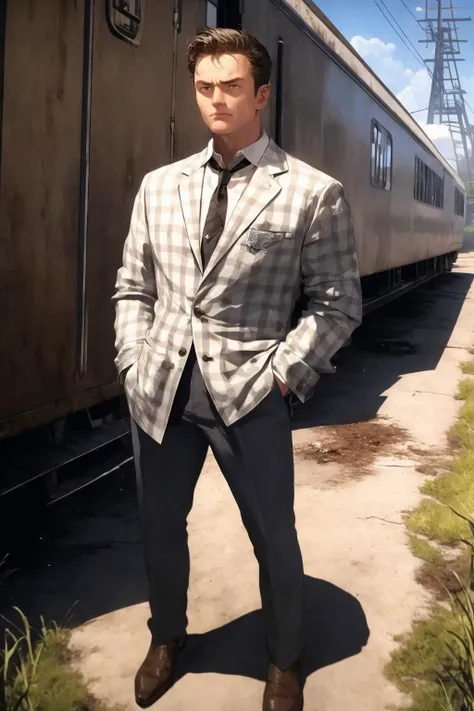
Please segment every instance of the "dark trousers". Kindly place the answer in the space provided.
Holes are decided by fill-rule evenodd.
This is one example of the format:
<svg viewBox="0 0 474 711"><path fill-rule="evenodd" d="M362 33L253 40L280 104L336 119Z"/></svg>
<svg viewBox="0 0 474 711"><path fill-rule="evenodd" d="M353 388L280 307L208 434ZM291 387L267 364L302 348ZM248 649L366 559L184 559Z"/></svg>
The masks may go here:
<svg viewBox="0 0 474 711"><path fill-rule="evenodd" d="M230 427L222 422L207 392L198 367L192 354L181 382L162 444L156 442L133 423L133 435L142 536L149 582L151 615L149 622L153 644L162 644L183 636L187 625L187 594L190 564L187 537L187 518L192 506L194 491L209 445L238 505L259 564L261 597L269 650L272 661L282 670L288 667L300 656L302 629L303 565L295 527L294 506L294 471L290 421L287 405L277 386L252 412Z"/></svg>

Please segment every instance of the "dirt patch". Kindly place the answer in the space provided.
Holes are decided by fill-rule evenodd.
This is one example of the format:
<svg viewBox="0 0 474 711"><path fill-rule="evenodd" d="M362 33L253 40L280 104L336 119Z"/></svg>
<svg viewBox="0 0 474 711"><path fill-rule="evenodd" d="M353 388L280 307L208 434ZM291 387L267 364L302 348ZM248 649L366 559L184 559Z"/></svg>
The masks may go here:
<svg viewBox="0 0 474 711"><path fill-rule="evenodd" d="M418 446L408 445L407 450L409 453L424 459L428 458L429 460L438 459L446 454L446 450L433 450L433 448L423 448Z"/></svg>
<svg viewBox="0 0 474 711"><path fill-rule="evenodd" d="M465 585L468 581L466 571L468 567L468 556L464 553L452 560L444 560L441 562L423 562L416 575L416 581L432 593L433 593L436 599L440 601L449 599L449 595L461 591L462 587L455 573Z"/></svg>
<svg viewBox="0 0 474 711"><path fill-rule="evenodd" d="M446 449L426 449L411 445L408 445L407 450L408 453L422 460L420 464L416 467L416 471L421 474L432 477L435 477L444 472L447 467L447 458L449 454Z"/></svg>
<svg viewBox="0 0 474 711"><path fill-rule="evenodd" d="M427 476L432 477L436 477L446 469L442 462L438 461L432 461L430 462L422 463L416 467L416 471L421 474Z"/></svg>
<svg viewBox="0 0 474 711"><path fill-rule="evenodd" d="M354 423L329 427L322 427L317 429L318 442L296 445L295 452L301 459L314 461L320 464L338 464L352 474L352 478L366 475L377 458L393 453L401 443L405 443L410 436L405 429L393 423L379 419L375 419L365 422Z"/></svg>

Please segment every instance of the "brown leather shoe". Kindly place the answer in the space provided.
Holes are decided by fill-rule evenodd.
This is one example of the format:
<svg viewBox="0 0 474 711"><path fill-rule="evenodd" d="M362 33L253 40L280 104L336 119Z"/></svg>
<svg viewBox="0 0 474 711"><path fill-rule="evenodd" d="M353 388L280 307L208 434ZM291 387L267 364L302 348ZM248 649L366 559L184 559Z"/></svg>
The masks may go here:
<svg viewBox="0 0 474 711"><path fill-rule="evenodd" d="M169 690L173 683L173 673L176 658L181 647L177 641L166 645L151 645L146 657L135 677L135 697L137 705L143 708L147 708L153 704Z"/></svg>
<svg viewBox="0 0 474 711"><path fill-rule="evenodd" d="M270 664L268 678L264 694L263 705L263 711L302 711L303 707L303 694L301 681L299 671L298 663L294 663L290 668L285 671L280 670L272 664Z"/></svg>

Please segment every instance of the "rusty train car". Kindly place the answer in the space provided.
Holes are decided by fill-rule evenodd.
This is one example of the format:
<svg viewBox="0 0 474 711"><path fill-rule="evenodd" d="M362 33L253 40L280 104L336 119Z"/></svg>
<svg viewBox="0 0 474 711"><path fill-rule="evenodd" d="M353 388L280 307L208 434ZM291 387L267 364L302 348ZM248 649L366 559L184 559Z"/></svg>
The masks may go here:
<svg viewBox="0 0 474 711"><path fill-rule="evenodd" d="M12 0L3 0L0 9L0 63L1 137L0 162L0 303L2 308L0 346L0 494L17 485L17 469L5 465L7 445L40 430L60 436L71 413L84 412L120 396L114 365L112 294L134 197L144 173L201 149L208 137L195 108L192 82L186 66L186 41L204 24L247 28L265 43L274 58L272 103L265 117L267 131L284 149L342 181L353 209L366 307L451 267L462 242L465 194L459 178L413 119L311 0ZM24 465L21 479L29 478Z"/></svg>

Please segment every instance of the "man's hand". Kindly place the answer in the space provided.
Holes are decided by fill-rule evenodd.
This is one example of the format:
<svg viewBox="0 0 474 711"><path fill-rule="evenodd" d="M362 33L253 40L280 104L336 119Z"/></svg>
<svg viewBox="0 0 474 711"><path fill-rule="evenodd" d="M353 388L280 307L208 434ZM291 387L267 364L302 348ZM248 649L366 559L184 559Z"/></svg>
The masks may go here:
<svg viewBox="0 0 474 711"><path fill-rule="evenodd" d="M288 386L275 375L274 377L277 384L284 398L290 391L290 390Z"/></svg>

